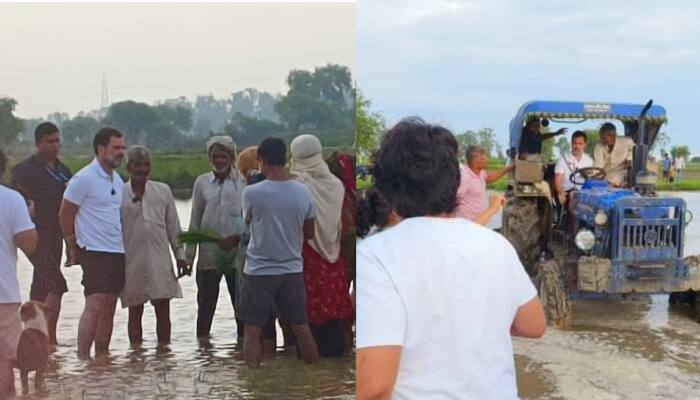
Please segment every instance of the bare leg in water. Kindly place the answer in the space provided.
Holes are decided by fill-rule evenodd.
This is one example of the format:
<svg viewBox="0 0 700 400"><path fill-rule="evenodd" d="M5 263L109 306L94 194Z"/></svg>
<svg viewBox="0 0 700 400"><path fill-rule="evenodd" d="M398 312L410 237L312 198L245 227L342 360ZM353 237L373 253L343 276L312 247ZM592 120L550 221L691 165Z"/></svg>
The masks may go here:
<svg viewBox="0 0 700 400"><path fill-rule="evenodd" d="M169 299L159 299L151 301L154 306L157 321L156 326L158 341L158 345L166 345L170 343L171 337L171 325L169 313Z"/></svg>
<svg viewBox="0 0 700 400"><path fill-rule="evenodd" d="M13 398L16 394L15 384L15 380L13 368L11 362L3 360L4 361L0 361L0 399L6 399Z"/></svg>
<svg viewBox="0 0 700 400"><path fill-rule="evenodd" d="M134 306L128 308L128 335L131 347L133 348L142 344L142 317L144 309L144 305L143 304Z"/></svg>
<svg viewBox="0 0 700 400"><path fill-rule="evenodd" d="M90 358L90 350L95 339L95 335L102 305L105 295L101 293L97 293L86 296L85 307L79 322L78 333L78 357L82 360L86 360Z"/></svg>
<svg viewBox="0 0 700 400"><path fill-rule="evenodd" d="M57 337L56 333L57 329L57 323L59 318L61 307L62 293L49 292L44 302L49 310L47 318L48 320L48 331L50 343L51 345L56 346L57 344Z"/></svg>
<svg viewBox="0 0 700 400"><path fill-rule="evenodd" d="M111 337L113 329L113 323L117 300L118 296L110 293L103 293L104 299L100 311L95 333L95 355L107 355L109 352L109 346L111 341Z"/></svg>
<svg viewBox="0 0 700 400"><path fill-rule="evenodd" d="M259 368L262 355L262 344L261 340L262 332L262 328L248 323L245 324L244 343L244 354L247 365L251 368Z"/></svg>
<svg viewBox="0 0 700 400"><path fill-rule="evenodd" d="M290 323L290 327L296 339L296 344L302 359L307 364L311 364L317 361L319 356L316 343L308 324L292 325Z"/></svg>

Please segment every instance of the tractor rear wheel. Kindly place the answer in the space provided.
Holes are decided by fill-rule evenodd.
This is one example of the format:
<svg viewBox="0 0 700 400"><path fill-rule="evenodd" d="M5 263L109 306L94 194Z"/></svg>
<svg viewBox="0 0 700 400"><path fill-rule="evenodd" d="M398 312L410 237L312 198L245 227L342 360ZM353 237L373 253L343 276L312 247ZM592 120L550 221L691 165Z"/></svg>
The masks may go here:
<svg viewBox="0 0 700 400"><path fill-rule="evenodd" d="M547 209L543 204L549 200L545 198L529 197L510 197L503 210L502 229L503 234L513 246L526 269L531 275L535 272L534 267L540 255L542 248L542 244L547 238L547 226L551 221L551 209Z"/></svg>
<svg viewBox="0 0 700 400"><path fill-rule="evenodd" d="M552 325L562 328L566 328L570 326L572 322L572 302L570 294L568 290L565 272L561 264L554 259L551 259L546 261L540 262L536 265L536 271L535 282L548 322Z"/></svg>

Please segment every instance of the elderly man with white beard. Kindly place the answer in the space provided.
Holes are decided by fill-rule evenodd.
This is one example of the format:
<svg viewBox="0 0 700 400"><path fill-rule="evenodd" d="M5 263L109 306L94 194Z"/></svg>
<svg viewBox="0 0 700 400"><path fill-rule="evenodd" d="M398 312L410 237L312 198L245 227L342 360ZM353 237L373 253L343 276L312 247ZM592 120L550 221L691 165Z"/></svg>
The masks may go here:
<svg viewBox="0 0 700 400"><path fill-rule="evenodd" d="M229 250L237 247L240 241L240 232L244 224L242 220L242 193L246 183L245 179L235 166L236 146L232 138L228 136L212 136L207 143L207 152L212 171L199 176L194 183L191 214L189 230L207 230L226 238L219 243L205 243L187 246L186 250L188 262L191 266L198 248L199 252L196 268L197 298L198 306L196 334L203 344L207 344L217 303L221 278L225 277L232 304L235 308L236 284L236 275L233 267L223 273L216 270L216 254L218 248ZM237 317L237 325L239 344L243 333L243 324Z"/></svg>

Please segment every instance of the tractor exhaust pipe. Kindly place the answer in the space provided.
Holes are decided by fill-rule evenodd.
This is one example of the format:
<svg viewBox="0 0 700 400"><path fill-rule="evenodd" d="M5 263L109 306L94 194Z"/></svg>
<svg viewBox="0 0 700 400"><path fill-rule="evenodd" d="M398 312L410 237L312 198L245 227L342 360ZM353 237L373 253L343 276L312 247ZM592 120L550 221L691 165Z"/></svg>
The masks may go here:
<svg viewBox="0 0 700 400"><path fill-rule="evenodd" d="M656 177L647 176L647 164L649 149L646 138L646 123L645 118L647 113L652 106L654 100L650 99L642 109L638 118L636 141L634 151L632 171L630 178L631 185L641 191L646 193L649 188L648 185L651 184L651 179L656 179Z"/></svg>

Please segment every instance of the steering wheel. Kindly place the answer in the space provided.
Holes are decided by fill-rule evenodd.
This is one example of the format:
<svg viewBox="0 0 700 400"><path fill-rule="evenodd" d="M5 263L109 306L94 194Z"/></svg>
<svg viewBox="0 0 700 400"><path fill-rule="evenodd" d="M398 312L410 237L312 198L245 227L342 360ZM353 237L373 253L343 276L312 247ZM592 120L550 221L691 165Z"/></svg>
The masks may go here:
<svg viewBox="0 0 700 400"><path fill-rule="evenodd" d="M585 180L588 179L603 180L606 176L605 169L598 167L586 167L580 168L575 170L569 177L570 181L574 184L578 184L575 179L575 178L579 176Z"/></svg>

